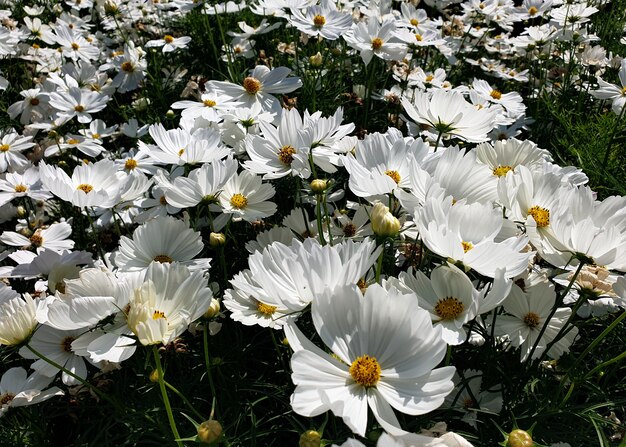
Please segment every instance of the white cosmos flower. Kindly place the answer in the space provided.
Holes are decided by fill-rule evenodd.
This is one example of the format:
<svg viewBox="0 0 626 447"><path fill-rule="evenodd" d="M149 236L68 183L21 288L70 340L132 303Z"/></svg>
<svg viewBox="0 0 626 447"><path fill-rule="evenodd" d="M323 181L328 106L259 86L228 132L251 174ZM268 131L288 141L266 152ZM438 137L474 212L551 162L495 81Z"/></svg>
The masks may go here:
<svg viewBox="0 0 626 447"><path fill-rule="evenodd" d="M436 438L410 433L405 435L395 436L385 433L378 439L377 447L474 447L471 443L461 436L453 432L447 432Z"/></svg>
<svg viewBox="0 0 626 447"><path fill-rule="evenodd" d="M381 23L376 19L370 19L367 23L361 22L354 24L348 33L344 34L344 38L350 46L360 52L361 57L366 66L371 61L374 55L384 60L393 61L398 61L404 58L408 50L407 45L399 40L396 36L396 19L386 19Z"/></svg>
<svg viewBox="0 0 626 447"><path fill-rule="evenodd" d="M166 33L162 39L151 40L147 42L144 46L148 48L153 47L161 47L163 53L171 52L177 49L181 49L186 48L188 43L192 40L190 36L184 36L176 38Z"/></svg>
<svg viewBox="0 0 626 447"><path fill-rule="evenodd" d="M37 325L36 314L36 306L35 302L29 294L25 294L21 297L9 287L3 285L0 289L0 345L18 345L29 337Z"/></svg>
<svg viewBox="0 0 626 447"><path fill-rule="evenodd" d="M507 337L513 347L521 347L521 362L527 361L533 346L538 343L537 347L533 354L532 359L540 357L568 320L572 312L571 308L558 308L548 322L548 318L556 302L556 295L553 284L539 280L531 279L532 283L526 286L524 292L519 286L514 285L509 296L503 304L504 308L509 315L499 315L496 320L496 330L499 335ZM575 327L551 347L547 354L550 358L557 359L568 350L579 330ZM547 323L547 327L538 342L537 341L542 328Z"/></svg>
<svg viewBox="0 0 626 447"><path fill-rule="evenodd" d="M299 30L310 36L320 36L327 40L335 40L350 30L353 20L351 15L344 12L338 11L334 2L327 0L322 0L320 5L316 5L308 6L303 13L300 9L300 5L295 5L291 7L291 15L287 16L288 21Z"/></svg>
<svg viewBox="0 0 626 447"><path fill-rule="evenodd" d="M204 246L200 233L189 228L188 224L181 220L168 216L159 216L138 227L133 234L132 239L124 236L120 237L120 245L119 252L115 254L114 262L121 271L140 271L146 269L154 261L162 263L180 262L190 267L208 269L209 265L208 259L192 259L203 250Z"/></svg>
<svg viewBox="0 0 626 447"><path fill-rule="evenodd" d="M542 166L544 162L551 162L552 158L549 151L539 148L536 144L529 140L520 141L514 138L504 140L499 140L494 143L481 143L475 148L477 161L485 164L491 169L494 176L501 177L505 176L509 172L515 172L515 168L521 164L531 170Z"/></svg>
<svg viewBox="0 0 626 447"><path fill-rule="evenodd" d="M83 90L77 87L70 87L68 91L59 93L55 92L51 93L49 104L59 112L59 117L66 121L76 117L80 123L88 123L92 121L91 113L99 112L105 108L110 98L109 96L88 90Z"/></svg>
<svg viewBox="0 0 626 447"><path fill-rule="evenodd" d="M446 349L439 328L433 328L428 313L416 307L415 296L402 294L395 288L387 290L375 284L368 287L364 296L357 286L329 289L316 296L312 306L312 316L317 333L334 355L330 355L310 342L295 326L285 326L287 338L294 351L291 362L293 372L292 379L296 385L291 401L294 412L311 418L328 410L343 419L353 432L364 437L366 431L368 406L383 429L394 434L404 434L392 408L411 415L420 415L438 408L453 388L454 367L435 368L444 357Z"/></svg>
<svg viewBox="0 0 626 447"><path fill-rule="evenodd" d="M5 372L0 380L0 418L4 415L10 407L16 407L36 404L44 401L52 397L65 394L58 387L54 387L44 390L52 381L52 377L47 377L36 372L27 377L27 373L25 369L21 367L14 367Z"/></svg>
<svg viewBox="0 0 626 447"><path fill-rule="evenodd" d="M46 249L61 252L65 250L71 250L74 246L74 241L68 239L72 232L72 226L65 222L55 223L44 229L38 229L28 238L19 233L6 231L0 235L0 241L8 245L22 247L31 247L36 248L38 253Z"/></svg>
<svg viewBox="0 0 626 447"><path fill-rule="evenodd" d="M488 109L478 110L464 99L463 95L457 92L438 89L432 95L428 93L416 93L412 102L402 97L402 104L409 117L417 123L432 126L434 131L446 136L457 137L469 142L481 142L489 140L488 133L494 128L495 111Z"/></svg>
<svg viewBox="0 0 626 447"><path fill-rule="evenodd" d="M453 265L449 264L437 267L432 271L430 279L420 271L412 272L402 272L397 281L390 281L402 289L414 292L417 296L419 306L428 311L434 324L442 327L442 338L450 345L458 345L466 341L467 335L463 325L473 320L476 316L490 311L501 303L508 296L512 284L511 280L504 279L504 269L497 269L492 289L488 292L488 287L477 290L465 273Z"/></svg>
<svg viewBox="0 0 626 447"><path fill-rule="evenodd" d="M148 268L145 275L143 284L135 290L129 301L130 307L127 313L127 323L142 345L162 344L166 345L184 332L191 323L201 317L209 308L212 298L211 289L207 287L207 280L201 271L190 272L185 266L178 264L164 264L154 261Z"/></svg>
<svg viewBox="0 0 626 447"><path fill-rule="evenodd" d="M255 104L261 105L262 109L267 112L279 113L281 108L280 103L272 94L277 94L290 93L302 86L302 81L296 77L287 77L292 71L285 67L278 67L271 69L263 65L258 65L252 71L243 81L242 85L233 84L229 82L221 81L209 81L209 87L233 101L239 102L244 107L250 108Z"/></svg>
<svg viewBox="0 0 626 447"><path fill-rule="evenodd" d="M524 236L514 236L505 238L509 232L502 215L501 211L488 204L457 202L453 205L452 196L447 198L435 197L428 198L424 207L417 212L416 221L420 236L429 249L442 257L458 262L490 278L494 278L498 269L505 268L504 278L511 278L525 271L534 253L522 252L529 240Z"/></svg>
<svg viewBox="0 0 626 447"><path fill-rule="evenodd" d="M33 136L20 136L13 128L8 132L3 134L0 143L0 173L4 173L8 170L17 171L22 171L28 167L29 161L21 152L36 145L31 141Z"/></svg>
<svg viewBox="0 0 626 447"><path fill-rule="evenodd" d="M52 193L58 197L80 208L91 207L111 208L119 202L129 180L133 179L123 172L119 172L114 162L110 160L104 159L97 162L88 164L82 164L76 167L70 177L60 168L47 165L44 161L39 164L41 180L44 186Z"/></svg>
<svg viewBox="0 0 626 447"><path fill-rule="evenodd" d="M223 189L218 198L224 213L233 214L236 218L240 218L249 222L270 216L275 213L277 208L276 204L267 200L274 196L275 190L273 186L267 183L263 184L261 177L249 171L244 171L232 177L224 184Z"/></svg>

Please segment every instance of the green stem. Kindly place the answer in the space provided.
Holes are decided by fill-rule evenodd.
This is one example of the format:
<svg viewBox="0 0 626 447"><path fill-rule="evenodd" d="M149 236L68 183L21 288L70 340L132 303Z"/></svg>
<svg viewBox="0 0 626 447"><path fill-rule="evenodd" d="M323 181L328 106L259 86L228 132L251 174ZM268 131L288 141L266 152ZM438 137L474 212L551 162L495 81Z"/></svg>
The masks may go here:
<svg viewBox="0 0 626 447"><path fill-rule="evenodd" d="M436 152L438 150L439 144L441 140L443 133L444 132L440 130L437 138L435 147L434 152Z"/></svg>
<svg viewBox="0 0 626 447"><path fill-rule="evenodd" d="M26 348L28 349L39 358L54 367L60 370L64 373L70 376L75 379L88 388L94 392L97 396L113 405L119 413L126 413L123 407L113 400L107 395L90 383L84 379L57 363L43 355L29 344L26 344Z"/></svg>
<svg viewBox="0 0 626 447"><path fill-rule="evenodd" d="M153 353L157 369L159 386L161 391L162 396L171 430L174 437L175 441L179 447L183 447L183 443L179 440L180 436L176 426L172 410L167 393L164 377L164 372L161 363L159 354L156 345L153 345Z"/></svg>
<svg viewBox="0 0 626 447"><path fill-rule="evenodd" d="M87 207L85 207L85 212L86 214L91 227L95 244L99 254L102 261L105 262L105 256L104 251L101 245L100 240L98 236L94 222L91 216Z"/></svg>
<svg viewBox="0 0 626 447"><path fill-rule="evenodd" d="M209 384L213 398L216 399L216 391L212 375L211 368L209 353L208 344L208 335L209 331L208 322L205 321L203 329L203 346L205 362L205 365L209 382ZM214 404L214 409L216 406Z"/></svg>
<svg viewBox="0 0 626 447"><path fill-rule="evenodd" d="M563 301L564 298L571 288L583 267L585 263L581 261L575 273L572 277L569 283L561 295L559 295L549 315L546 319L532 348L528 356L528 360L532 360L532 357L538 346L544 333L545 333L550 322L556 311ZM552 344L548 344L541 357L548 353L549 349L553 343ZM567 325L567 322L559 333L557 337ZM571 314L574 315L575 311Z"/></svg>
<svg viewBox="0 0 626 447"><path fill-rule="evenodd" d="M203 420L204 416L195 409L191 403L181 392L168 382L164 380L165 386L175 393L194 413L199 419Z"/></svg>
<svg viewBox="0 0 626 447"><path fill-rule="evenodd" d="M316 215L317 221L318 235L320 242L321 245L325 247L326 243L323 232L322 220L322 216L320 200L319 195L318 198L316 205Z"/></svg>
<svg viewBox="0 0 626 447"><path fill-rule="evenodd" d="M377 261L375 279L376 283L379 283L380 281L381 274L382 270L383 260L385 253L385 241L383 241L382 244L383 246L380 254Z"/></svg>
<svg viewBox="0 0 626 447"><path fill-rule="evenodd" d="M327 197L326 193L319 195L322 197L318 197L318 201L321 198L323 204L324 212L324 216L326 220L328 233L329 241L329 242L332 247L333 243L333 238L331 230L331 225L330 218L328 210L327 201L326 199Z"/></svg>

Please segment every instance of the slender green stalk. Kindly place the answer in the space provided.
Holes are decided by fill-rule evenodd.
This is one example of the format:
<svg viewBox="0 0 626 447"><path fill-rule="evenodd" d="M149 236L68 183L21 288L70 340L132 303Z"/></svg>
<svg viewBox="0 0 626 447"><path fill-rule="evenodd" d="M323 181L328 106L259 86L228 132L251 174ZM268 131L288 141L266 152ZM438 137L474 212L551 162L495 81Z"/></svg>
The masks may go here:
<svg viewBox="0 0 626 447"><path fill-rule="evenodd" d="M205 321L203 329L203 345L205 364L206 369L210 387L213 398L216 399L216 391L211 370L210 358L209 354L208 343L208 335L209 331L208 322Z"/></svg>
<svg viewBox="0 0 626 447"><path fill-rule="evenodd" d="M159 354L156 345L153 345L153 353L157 369L159 386L161 391L162 396L171 430L174 437L175 441L179 447L183 447L183 443L179 440L180 436L174 419L172 410L167 393L164 377L164 372L161 363Z"/></svg>
<svg viewBox="0 0 626 447"><path fill-rule="evenodd" d="M190 401L177 389L167 381L164 381L166 387L175 393L194 413L199 419L203 420L204 416L194 408Z"/></svg>
<svg viewBox="0 0 626 447"><path fill-rule="evenodd" d="M320 242L321 245L324 246L326 245L326 241L324 237L323 231L322 220L322 207L320 203L320 198L318 195L318 199L316 205L316 214L318 231L318 235Z"/></svg>
<svg viewBox="0 0 626 447"><path fill-rule="evenodd" d="M386 241L382 241L382 249L377 261L375 279L376 283L380 283L380 279L382 270L383 261L385 253L385 245Z"/></svg>
<svg viewBox="0 0 626 447"><path fill-rule="evenodd" d="M97 396L113 405L119 413L124 413L125 411L123 407L108 396L96 387L84 379L57 363L47 357L38 351L29 344L26 344L26 348L29 350L39 358L54 367L60 370L64 373L70 376L94 392Z"/></svg>
<svg viewBox="0 0 626 447"><path fill-rule="evenodd" d="M569 283L565 289L557 299L554 306L549 315L546 319L531 350L527 358L531 361L533 355L537 348L540 341L548 326L550 321L563 301L564 297L568 293L583 267L585 263L581 261L577 269L571 279ZM552 345L550 343L543 352L542 357L547 353ZM567 322L563 327L564 328L567 326ZM574 315L575 311L571 314Z"/></svg>

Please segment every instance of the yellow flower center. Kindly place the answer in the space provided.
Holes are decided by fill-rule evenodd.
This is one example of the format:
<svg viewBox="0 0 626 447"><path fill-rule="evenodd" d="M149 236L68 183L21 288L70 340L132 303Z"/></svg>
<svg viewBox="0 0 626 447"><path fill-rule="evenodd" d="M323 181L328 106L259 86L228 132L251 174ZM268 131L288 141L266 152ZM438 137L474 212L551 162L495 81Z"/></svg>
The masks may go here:
<svg viewBox="0 0 626 447"><path fill-rule="evenodd" d="M1 152L5 152L9 151L10 147L8 144L4 144L0 145L0 150Z"/></svg>
<svg viewBox="0 0 626 447"><path fill-rule="evenodd" d="M183 155L185 151L185 150L186 149L182 148L178 151L178 155L179 157Z"/></svg>
<svg viewBox="0 0 626 447"><path fill-rule="evenodd" d="M353 223L349 223L345 225L344 225L342 230L345 237L353 237L356 233L357 229L355 225Z"/></svg>
<svg viewBox="0 0 626 447"><path fill-rule="evenodd" d="M387 170L386 172L385 170L385 175L389 176L396 184L399 184L401 180L401 177L398 171L392 170Z"/></svg>
<svg viewBox="0 0 626 447"><path fill-rule="evenodd" d="M371 387L377 384L381 376L381 368L376 358L367 355L363 355L354 360L349 368L349 372L355 382L365 387Z"/></svg>
<svg viewBox="0 0 626 447"><path fill-rule="evenodd" d="M467 242L463 241L461 242L464 252L465 253L466 253L474 247L472 243L471 242Z"/></svg>
<svg viewBox="0 0 626 447"><path fill-rule="evenodd" d="M417 34L416 32L415 37L416 41L420 41L420 43L423 39L422 35L421 34Z"/></svg>
<svg viewBox="0 0 626 447"><path fill-rule="evenodd" d="M233 207L237 209L244 209L248 205L248 201L246 197L240 193L236 193L238 194L235 194L231 197L230 202Z"/></svg>
<svg viewBox="0 0 626 447"><path fill-rule="evenodd" d="M436 314L443 320L453 320L457 318L464 310L464 306L462 302L456 298L452 297L447 297L438 301L434 309Z"/></svg>
<svg viewBox="0 0 626 447"><path fill-rule="evenodd" d="M138 166L137 161L131 158L130 158L125 161L125 169L129 170L133 170Z"/></svg>
<svg viewBox="0 0 626 447"><path fill-rule="evenodd" d="M253 77L250 76L245 78L243 82L243 86L246 92L251 95L257 94L260 90L261 88L261 82L257 79Z"/></svg>
<svg viewBox="0 0 626 447"><path fill-rule="evenodd" d="M34 233L30 238L31 245L35 247L41 247L43 244L44 239L43 238L38 231Z"/></svg>
<svg viewBox="0 0 626 447"><path fill-rule="evenodd" d="M73 42L71 45L71 48L74 50L78 50L80 47L77 43Z"/></svg>
<svg viewBox="0 0 626 447"><path fill-rule="evenodd" d="M293 161L293 154L297 153L296 152L295 148L289 145L286 145L281 148L280 149L278 153L278 158L282 163L286 165L290 165Z"/></svg>
<svg viewBox="0 0 626 447"><path fill-rule="evenodd" d="M357 285L359 288L362 294L364 295L366 291L368 286L367 282L365 278L362 278L358 280Z"/></svg>
<svg viewBox="0 0 626 447"><path fill-rule="evenodd" d="M626 96L626 86L621 89L621 94L622 96Z"/></svg>
<svg viewBox="0 0 626 447"><path fill-rule="evenodd" d="M74 107L74 110L79 113L84 111L84 106L79 104Z"/></svg>
<svg viewBox="0 0 626 447"><path fill-rule="evenodd" d="M383 45L383 41L381 38L377 37L375 37L375 38L371 40L371 46L373 50L376 50L380 49Z"/></svg>
<svg viewBox="0 0 626 447"><path fill-rule="evenodd" d="M502 96L502 93L499 91L495 89L491 91L490 94L491 97L496 100L500 100Z"/></svg>
<svg viewBox="0 0 626 447"><path fill-rule="evenodd" d="M540 320L540 316L533 312L530 312L524 316L523 320L526 325L530 328L533 329L539 326Z"/></svg>
<svg viewBox="0 0 626 447"><path fill-rule="evenodd" d="M64 338L61 342L61 344L63 351L68 352L72 352L72 348L71 343L77 338L70 336Z"/></svg>
<svg viewBox="0 0 626 447"><path fill-rule="evenodd" d="M537 227L542 228L547 227L550 223L550 214L548 209L537 206L533 206L528 210L528 214L532 216L536 223Z"/></svg>
<svg viewBox="0 0 626 447"><path fill-rule="evenodd" d="M134 67L132 63L128 61L121 63L121 67L122 71L127 72L132 72L134 71Z"/></svg>
<svg viewBox="0 0 626 447"><path fill-rule="evenodd" d="M77 190L81 190L86 193L88 193L92 191L93 190L93 186L89 184L84 183L77 186Z"/></svg>
<svg viewBox="0 0 626 447"><path fill-rule="evenodd" d="M257 304L257 311L266 316L270 316L274 314L277 308L276 306L272 306L258 301Z"/></svg>
<svg viewBox="0 0 626 447"><path fill-rule="evenodd" d="M485 8L485 4L483 3L481 3L478 5L480 9L484 9Z"/></svg>
<svg viewBox="0 0 626 447"><path fill-rule="evenodd" d="M26 192L27 191L27 187L26 186L22 184L19 184L15 186L15 192L20 193Z"/></svg>
<svg viewBox="0 0 626 447"><path fill-rule="evenodd" d="M30 105L35 106L39 105L40 101L38 98L31 98L29 102L30 102Z"/></svg>
<svg viewBox="0 0 626 447"><path fill-rule="evenodd" d="M152 317L153 320L163 319L167 319L163 311L155 310Z"/></svg>
<svg viewBox="0 0 626 447"><path fill-rule="evenodd" d="M213 107L217 104L216 101L215 101L208 99L206 100L204 100L203 103L206 107Z"/></svg>
<svg viewBox="0 0 626 447"><path fill-rule="evenodd" d="M174 41L174 37L170 35L165 35L163 39L168 45Z"/></svg>
<svg viewBox="0 0 626 447"><path fill-rule="evenodd" d="M537 14L538 10L536 7L532 6L528 9L528 14L531 16L535 16L533 15Z"/></svg>
<svg viewBox="0 0 626 447"><path fill-rule="evenodd" d="M513 167L507 165L505 166L498 166L492 170L494 176L502 177L505 176L508 172L513 170Z"/></svg>
<svg viewBox="0 0 626 447"><path fill-rule="evenodd" d="M413 18L410 21L411 25L416 26L420 25L419 24L419 21L417 19Z"/></svg>
<svg viewBox="0 0 626 447"><path fill-rule="evenodd" d="M431 82L434 78L434 76L432 75L428 75L427 77L426 75L425 82Z"/></svg>
<svg viewBox="0 0 626 447"><path fill-rule="evenodd" d="M74 145L79 143L79 140L72 138L68 140L67 139L67 144Z"/></svg>
<svg viewBox="0 0 626 447"><path fill-rule="evenodd" d="M0 407L1 407L8 404L14 399L15 395L15 394L8 392L1 395L0 396Z"/></svg>
<svg viewBox="0 0 626 447"><path fill-rule="evenodd" d="M324 16L320 15L315 15L313 19L313 23L315 27L320 28L324 26L326 22L326 20Z"/></svg>
<svg viewBox="0 0 626 447"><path fill-rule="evenodd" d="M98 139L102 136L98 133L94 133L93 135L92 133L92 138L94 139Z"/></svg>
<svg viewBox="0 0 626 447"><path fill-rule="evenodd" d="M159 200L160 204L164 206L167 205L167 201L165 196L161 196Z"/></svg>
<svg viewBox="0 0 626 447"><path fill-rule="evenodd" d="M173 261L173 259L167 255L165 255L161 254L154 257L154 261L161 263L172 263Z"/></svg>

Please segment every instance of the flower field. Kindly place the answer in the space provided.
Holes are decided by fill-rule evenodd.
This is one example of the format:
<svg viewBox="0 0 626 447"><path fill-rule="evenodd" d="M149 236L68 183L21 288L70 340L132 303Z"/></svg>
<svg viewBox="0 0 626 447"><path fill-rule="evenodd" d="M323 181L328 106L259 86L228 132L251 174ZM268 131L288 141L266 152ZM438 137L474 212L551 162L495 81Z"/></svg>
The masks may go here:
<svg viewBox="0 0 626 447"><path fill-rule="evenodd" d="M0 1L0 446L34 446L431 447L626 447L626 0L246 0L218 3L205 0L120 0Z"/></svg>

